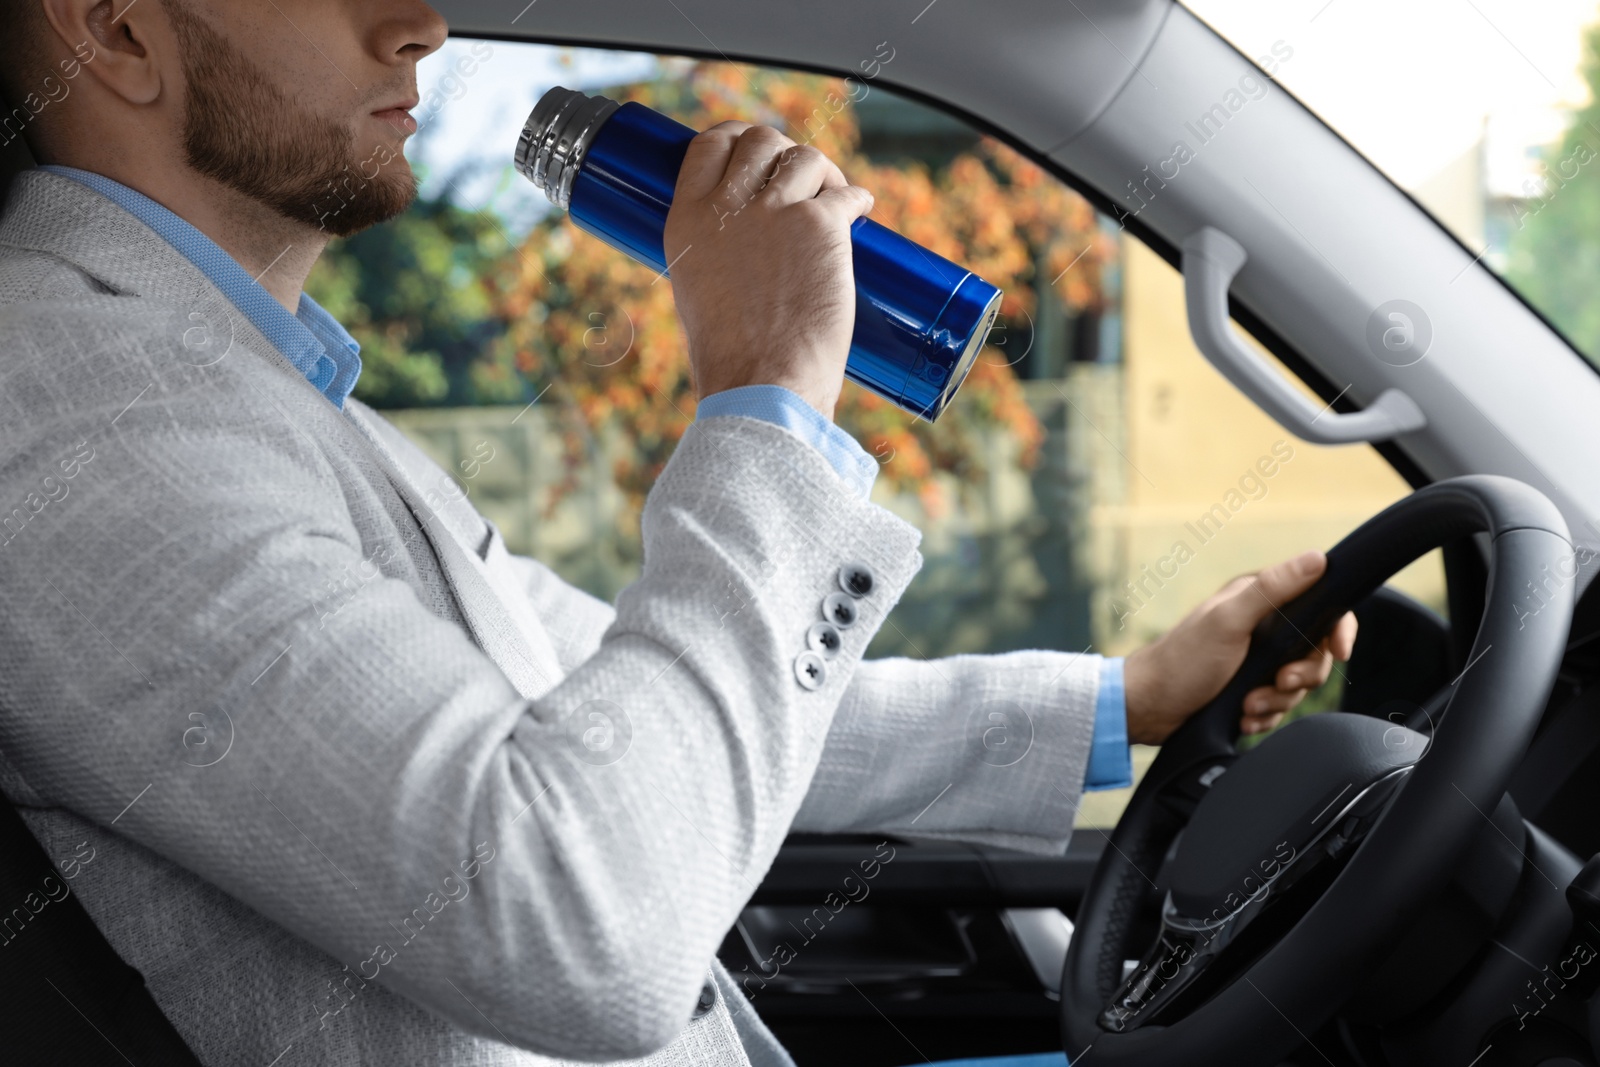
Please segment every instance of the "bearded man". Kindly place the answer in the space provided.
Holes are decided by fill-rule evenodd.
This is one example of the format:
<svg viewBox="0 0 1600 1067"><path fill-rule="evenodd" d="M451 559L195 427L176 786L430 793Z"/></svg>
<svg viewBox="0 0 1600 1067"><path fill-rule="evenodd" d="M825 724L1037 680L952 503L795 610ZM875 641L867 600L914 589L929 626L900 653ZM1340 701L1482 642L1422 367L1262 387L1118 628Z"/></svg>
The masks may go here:
<svg viewBox="0 0 1600 1067"><path fill-rule="evenodd" d="M414 126L416 63L446 40L446 23L420 0L1 0L8 138L23 135L39 165L15 178L0 223L0 589L0 786L50 857L78 856L73 895L203 1063L501 1065L646 1059L650 1064L791 1064L714 954L791 829L977 841L1061 854L1082 789L1128 782L1128 740L1157 743L1218 692L1243 659L1254 624L1321 575L1315 552L1232 583L1171 632L1124 661L1041 650L932 660L863 660L864 649L920 565L919 531L868 499L875 462L832 421L849 347L854 301L848 228L873 202L822 155L767 128L727 121L696 138L683 165L666 239L700 407L645 505L643 575L609 605L563 583L546 565L509 553L499 533L414 445L351 393L361 369L359 345L302 287L326 243L404 212L417 191L402 149ZM1316 651L1246 698L1244 729L1268 729L1351 650L1349 619ZM1011 767L995 768L965 729L970 711L1001 699L1033 721L1033 748ZM735 224L722 225L738 176L793 152Z"/></svg>

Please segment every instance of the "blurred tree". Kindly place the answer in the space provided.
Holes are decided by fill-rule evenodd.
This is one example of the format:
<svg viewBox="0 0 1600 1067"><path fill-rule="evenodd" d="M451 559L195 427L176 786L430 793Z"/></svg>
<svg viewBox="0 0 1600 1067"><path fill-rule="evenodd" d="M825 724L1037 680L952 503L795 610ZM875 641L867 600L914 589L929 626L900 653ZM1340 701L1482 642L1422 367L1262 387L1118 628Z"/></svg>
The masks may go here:
<svg viewBox="0 0 1600 1067"><path fill-rule="evenodd" d="M1594 162L1600 157L1600 25L1585 32L1582 71L1589 88L1589 102L1575 113L1563 137L1543 152L1545 173L1542 193L1514 206L1505 275L1589 360L1600 364L1600 301L1595 298L1596 281L1600 278L1600 166Z"/></svg>
<svg viewBox="0 0 1600 1067"><path fill-rule="evenodd" d="M409 211L389 223L331 243L306 282L306 291L340 321L362 345L362 372L353 394L375 407L394 408L518 399L520 391L498 394L478 386L473 371L486 348L505 332L496 285L504 273L507 240L498 220L491 213L458 207L445 196L418 200Z"/></svg>

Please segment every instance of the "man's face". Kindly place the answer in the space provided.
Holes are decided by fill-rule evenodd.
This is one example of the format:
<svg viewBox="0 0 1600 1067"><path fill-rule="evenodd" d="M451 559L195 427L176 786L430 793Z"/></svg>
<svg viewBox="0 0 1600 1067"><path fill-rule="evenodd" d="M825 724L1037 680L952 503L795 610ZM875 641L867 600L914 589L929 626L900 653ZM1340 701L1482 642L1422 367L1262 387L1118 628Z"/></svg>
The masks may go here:
<svg viewBox="0 0 1600 1067"><path fill-rule="evenodd" d="M183 137L187 165L286 216L336 236L346 236L402 213L416 196L416 181L401 148L417 125L405 111L416 104L415 62L443 43L444 21L420 3L376 4L282 0L273 4L200 4L195 0L163 0L179 42L186 90Z"/></svg>

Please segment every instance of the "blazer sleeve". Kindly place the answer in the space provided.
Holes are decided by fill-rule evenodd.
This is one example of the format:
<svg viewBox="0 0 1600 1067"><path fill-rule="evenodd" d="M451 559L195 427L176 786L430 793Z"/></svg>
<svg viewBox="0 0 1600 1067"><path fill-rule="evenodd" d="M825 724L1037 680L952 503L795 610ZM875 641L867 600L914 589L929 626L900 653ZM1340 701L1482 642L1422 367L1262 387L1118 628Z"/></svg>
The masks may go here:
<svg viewBox="0 0 1600 1067"><path fill-rule="evenodd" d="M992 655L961 655L925 661L895 657L861 662L834 716L824 752L792 829L817 832L868 832L1006 846L1044 855L1064 853L1077 814L1093 735L1100 659L1096 654L1025 650Z"/></svg>
<svg viewBox="0 0 1600 1067"><path fill-rule="evenodd" d="M808 792L791 829L815 832L873 832L1007 846L1041 854L1063 854L1074 825L1095 730L1095 713L1102 656L1030 649L996 655L964 655L928 660L892 658L860 661L844 690ZM608 604L566 583L547 566L526 556L511 556L538 617L547 621L565 671L589 656L614 616Z"/></svg>
<svg viewBox="0 0 1600 1067"><path fill-rule="evenodd" d="M369 503L352 512L351 481L371 460L338 434L340 415L288 367L243 350L197 367L181 342L189 323L180 308L108 296L9 312L1 330L0 502L29 510L0 549L8 606L0 622L0 746L33 792L179 863L335 958L471 1032L564 1059L637 1058L667 1045L688 1022L711 958L773 859L811 783L837 705L867 642L921 563L916 528L852 494L817 452L780 426L727 416L692 424L648 496L643 515L644 566L597 643L550 692L526 701L459 625L426 606L401 571L410 558ZM865 562L878 578L819 686L801 685L795 662L845 562ZM192 730L227 719L232 739L224 759L201 767L193 757ZM416 938L401 940L411 915L433 918ZM586 743L595 729L615 731L603 747Z"/></svg>

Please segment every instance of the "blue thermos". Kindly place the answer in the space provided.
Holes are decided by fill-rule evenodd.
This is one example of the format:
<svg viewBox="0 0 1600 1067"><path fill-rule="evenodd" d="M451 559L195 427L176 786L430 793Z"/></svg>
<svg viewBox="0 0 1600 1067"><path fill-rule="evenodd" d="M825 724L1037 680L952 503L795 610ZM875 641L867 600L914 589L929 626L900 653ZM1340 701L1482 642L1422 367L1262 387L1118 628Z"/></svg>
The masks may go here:
<svg viewBox="0 0 1600 1067"><path fill-rule="evenodd" d="M845 377L911 413L932 422L941 413L966 376L998 312L1002 292L978 276L867 218L860 218L851 225L857 310ZM521 133L515 156L515 167L569 214L577 226L665 275L668 269L662 245L665 222L683 157L696 131L644 106L556 87L540 98Z"/></svg>

